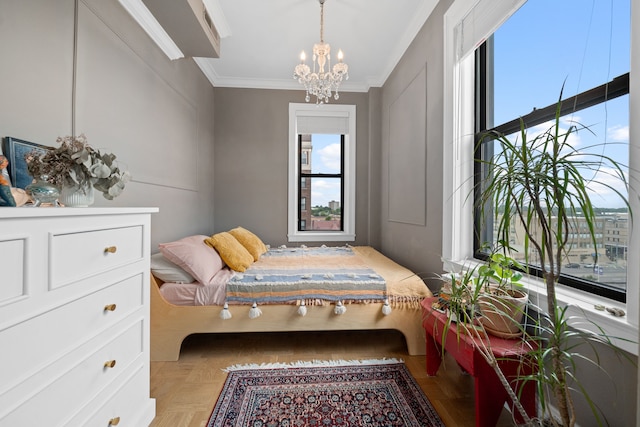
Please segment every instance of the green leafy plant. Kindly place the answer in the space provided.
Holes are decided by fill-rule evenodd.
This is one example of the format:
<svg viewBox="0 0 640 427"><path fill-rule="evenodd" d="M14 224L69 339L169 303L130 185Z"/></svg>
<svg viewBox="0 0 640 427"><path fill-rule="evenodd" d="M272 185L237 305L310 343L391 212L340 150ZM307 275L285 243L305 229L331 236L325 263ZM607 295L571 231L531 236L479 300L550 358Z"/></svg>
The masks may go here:
<svg viewBox="0 0 640 427"><path fill-rule="evenodd" d="M445 352L446 340L449 331L454 326L458 342L462 334L470 337L476 349L486 362L494 371L498 379L506 391L514 407L526 424L532 424L531 420L519 399L517 390L512 385L500 368L498 360L491 347L491 342L487 338L487 332L483 323L478 321L478 308L480 299L486 291L490 278L494 278L497 274L512 277L517 276L506 272L506 267L498 274L488 264L465 266L459 271L451 265L451 273L440 277L443 282L443 287L440 292L440 297L434 308L445 311L448 315L444 323L442 334L442 351ZM526 340L523 344L526 348L532 348ZM456 313L454 322L452 313Z"/></svg>
<svg viewBox="0 0 640 427"><path fill-rule="evenodd" d="M560 123L562 98L561 91L553 125L546 131L529 139L525 123L521 121L520 131L515 140L496 132L490 132L484 137L498 142L495 158L480 161L487 173L477 187L478 192L477 207L482 218L494 215L496 220L495 230L498 240L508 242L517 225L524 230L524 245L525 263L529 263L530 252L537 256L546 292L546 307L540 308L543 314L538 325L544 345L532 356L537 357L539 368L538 376L540 399L546 412L551 403L557 408L560 420L549 417L553 425L574 426L576 421L576 412L571 392L575 378L574 374L575 358L583 356L573 351L568 337L611 344L605 335L582 331L575 335L576 329L571 327L564 308L559 307L555 287L561 274L562 261L571 243L573 229L578 229L579 220L584 219L591 242L596 247L595 211L588 192L596 185L614 192L630 208L626 198L611 181L597 179L603 174L627 186L624 167L606 155L580 151L573 147L569 138L575 132L588 129L575 124L564 130ZM577 387L587 400L591 401L583 388ZM596 408L592 406L593 413L599 419Z"/></svg>
<svg viewBox="0 0 640 427"><path fill-rule="evenodd" d="M481 266L479 272L487 278L487 284L495 282L497 291L504 294L509 294L516 290L525 291L525 286L521 281L524 276L522 272L526 270L525 266L513 258L501 252L493 252L490 256L486 265ZM485 290L490 290L485 287Z"/></svg>

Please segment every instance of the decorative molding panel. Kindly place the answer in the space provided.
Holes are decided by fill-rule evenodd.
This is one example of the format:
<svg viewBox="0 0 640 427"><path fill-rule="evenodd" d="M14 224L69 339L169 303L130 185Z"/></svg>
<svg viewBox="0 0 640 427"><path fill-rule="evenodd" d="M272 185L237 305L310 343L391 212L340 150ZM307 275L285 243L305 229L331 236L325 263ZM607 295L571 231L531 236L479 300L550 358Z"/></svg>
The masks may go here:
<svg viewBox="0 0 640 427"><path fill-rule="evenodd" d="M411 82L393 103L389 106L389 153L388 160L389 176L389 221L426 226L426 128L427 124L426 107L427 100L426 79L426 64Z"/></svg>

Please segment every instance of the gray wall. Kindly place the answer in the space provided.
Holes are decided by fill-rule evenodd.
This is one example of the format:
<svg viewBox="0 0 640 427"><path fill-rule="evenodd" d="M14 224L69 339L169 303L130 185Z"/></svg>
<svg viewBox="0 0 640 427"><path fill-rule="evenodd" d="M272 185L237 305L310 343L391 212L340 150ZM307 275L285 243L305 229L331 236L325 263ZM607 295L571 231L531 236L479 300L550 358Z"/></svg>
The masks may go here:
<svg viewBox="0 0 640 427"><path fill-rule="evenodd" d="M402 58L382 88L381 122L381 161L380 230L382 251L424 277L433 277L433 273L441 271L442 214L443 136L443 14L453 1L441 1L435 9ZM428 284L433 289L438 284L428 280ZM408 117L401 116L403 111L407 111ZM406 164L415 166L407 169ZM406 191L407 184L412 191Z"/></svg>
<svg viewBox="0 0 640 427"><path fill-rule="evenodd" d="M304 103L304 91L224 88L215 88L215 205L216 231L224 231L240 225L256 233L268 244L275 245L287 244L289 109L289 102ZM365 93L341 93L339 102L331 103L356 105L357 134L356 151L356 241L350 243L358 245L368 245L371 225L369 214L371 210L370 193L378 190L370 188L372 169L370 163L371 143L369 137L369 96Z"/></svg>
<svg viewBox="0 0 640 427"><path fill-rule="evenodd" d="M74 118L76 134L85 133L91 145L117 155L121 165L130 171L134 179L120 197L110 202L97 193L95 206L153 206L161 209L152 219L152 250L157 243L196 233L209 234L213 228L213 88L191 58L170 62L117 1L81 0L79 4L76 104L76 114L72 114L74 0L1 0L0 5L0 101L0 136L10 136L54 147L57 136L71 135Z"/></svg>

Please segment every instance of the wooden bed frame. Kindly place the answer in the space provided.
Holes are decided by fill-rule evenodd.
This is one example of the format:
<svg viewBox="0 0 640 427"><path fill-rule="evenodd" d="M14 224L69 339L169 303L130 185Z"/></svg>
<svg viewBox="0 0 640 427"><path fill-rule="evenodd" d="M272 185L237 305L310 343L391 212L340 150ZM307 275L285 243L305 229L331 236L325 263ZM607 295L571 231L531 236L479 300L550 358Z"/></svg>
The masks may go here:
<svg viewBox="0 0 640 427"><path fill-rule="evenodd" d="M401 307L394 308L391 314L386 316L381 313L382 303L356 304L346 305L347 313L340 315L334 314L334 305L320 306L308 306L306 316L299 316L295 305L267 305L262 307L263 315L253 320L248 317L249 307L245 305L229 306L233 318L226 320L220 319L221 306L179 306L168 303L161 294L159 290L160 281L151 274L151 361L178 361L182 342L190 334L203 333L266 332L364 330L392 329L400 331L405 337L409 355L424 355L426 350L425 341L425 332L422 326L422 315L420 309Z"/></svg>

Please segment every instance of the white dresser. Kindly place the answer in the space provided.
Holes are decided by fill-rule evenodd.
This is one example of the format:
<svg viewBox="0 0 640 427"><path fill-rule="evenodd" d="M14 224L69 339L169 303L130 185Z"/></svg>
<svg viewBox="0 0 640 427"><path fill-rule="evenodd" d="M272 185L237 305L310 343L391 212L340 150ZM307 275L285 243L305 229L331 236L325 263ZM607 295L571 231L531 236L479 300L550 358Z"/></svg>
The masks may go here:
<svg viewBox="0 0 640 427"><path fill-rule="evenodd" d="M155 400L150 398L149 307L150 216L156 208L0 208L0 427L69 426L73 427L148 426L155 416Z"/></svg>

